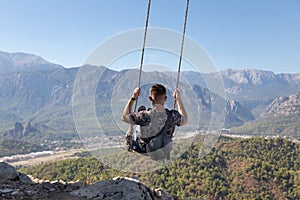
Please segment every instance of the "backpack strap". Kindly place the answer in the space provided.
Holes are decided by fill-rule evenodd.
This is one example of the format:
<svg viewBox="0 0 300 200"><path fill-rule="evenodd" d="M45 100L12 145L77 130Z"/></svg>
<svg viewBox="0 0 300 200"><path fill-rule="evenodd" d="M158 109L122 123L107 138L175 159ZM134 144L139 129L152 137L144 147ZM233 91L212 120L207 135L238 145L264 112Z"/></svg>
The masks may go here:
<svg viewBox="0 0 300 200"><path fill-rule="evenodd" d="M154 137L155 137L162 134L167 134L168 129L168 125L169 125L171 121L171 117L169 113L170 112L167 108L166 110L165 108L167 116L167 120L165 122L163 129L157 133Z"/></svg>

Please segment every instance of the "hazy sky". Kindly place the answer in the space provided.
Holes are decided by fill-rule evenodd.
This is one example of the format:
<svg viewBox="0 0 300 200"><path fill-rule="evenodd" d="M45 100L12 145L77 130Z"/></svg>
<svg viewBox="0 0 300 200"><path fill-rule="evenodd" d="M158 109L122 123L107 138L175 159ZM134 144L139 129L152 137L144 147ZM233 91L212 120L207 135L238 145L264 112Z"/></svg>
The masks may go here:
<svg viewBox="0 0 300 200"><path fill-rule="evenodd" d="M23 0L0 0L0 51L13 52L23 52L35 54L41 56L47 60L68 67L80 66L94 49L100 44L109 38L121 32L144 27L147 4L147 0ZM187 35L200 44L207 52L219 69L231 68L236 69L252 68L270 70L276 72L300 72L300 0L190 0L190 7L187 28ZM158 27L170 29L181 32L185 8L185 0L152 0L150 20L149 27Z"/></svg>

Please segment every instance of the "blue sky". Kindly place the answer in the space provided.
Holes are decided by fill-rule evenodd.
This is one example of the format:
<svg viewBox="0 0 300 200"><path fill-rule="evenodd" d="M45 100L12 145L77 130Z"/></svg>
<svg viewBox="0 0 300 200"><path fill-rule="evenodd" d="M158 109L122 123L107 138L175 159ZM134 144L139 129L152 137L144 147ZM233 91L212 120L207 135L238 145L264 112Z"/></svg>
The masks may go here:
<svg viewBox="0 0 300 200"><path fill-rule="evenodd" d="M144 27L146 10L147 0L79 0L75 1L65 0L0 0L0 25L1 29L0 50L8 52L24 52L39 55L49 61L69 67L80 66L94 49L105 40L121 32ZM269 70L279 73L283 72L296 73L300 72L300 0L194 0L190 0L190 8L186 34L200 44L204 48L220 70L228 68L237 69L251 68ZM170 29L181 32L184 14L185 0L152 0L150 20L149 27L158 27Z"/></svg>

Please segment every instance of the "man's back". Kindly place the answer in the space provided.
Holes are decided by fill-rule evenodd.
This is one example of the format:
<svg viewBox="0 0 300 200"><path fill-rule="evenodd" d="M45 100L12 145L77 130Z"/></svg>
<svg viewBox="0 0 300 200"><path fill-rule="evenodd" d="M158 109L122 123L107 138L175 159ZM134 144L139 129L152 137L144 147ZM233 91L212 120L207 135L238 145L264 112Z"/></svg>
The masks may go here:
<svg viewBox="0 0 300 200"><path fill-rule="evenodd" d="M140 125L141 132L140 134L140 138L148 138L154 136L164 128L167 119L170 118L167 124L166 123L167 129L167 134L171 136L173 133L177 124L178 127L180 124L184 119L183 117L178 111L174 110L170 110L170 111L163 108L163 109L157 106L153 106L153 109L149 110L150 111L145 111L134 113L131 114L130 117L133 124Z"/></svg>

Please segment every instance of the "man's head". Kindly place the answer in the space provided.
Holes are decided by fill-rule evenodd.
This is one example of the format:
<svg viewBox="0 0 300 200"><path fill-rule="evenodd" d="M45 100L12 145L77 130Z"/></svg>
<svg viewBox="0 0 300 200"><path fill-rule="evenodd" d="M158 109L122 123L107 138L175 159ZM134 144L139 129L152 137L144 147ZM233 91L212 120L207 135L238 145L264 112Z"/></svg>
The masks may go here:
<svg viewBox="0 0 300 200"><path fill-rule="evenodd" d="M158 84L153 85L150 89L150 94L149 98L153 105L155 104L159 104L164 106L164 104L167 98L166 93L166 89L163 85L156 83Z"/></svg>
<svg viewBox="0 0 300 200"><path fill-rule="evenodd" d="M142 107L141 105L138 109L138 112L143 111L147 110L146 109L146 107L142 105Z"/></svg>

